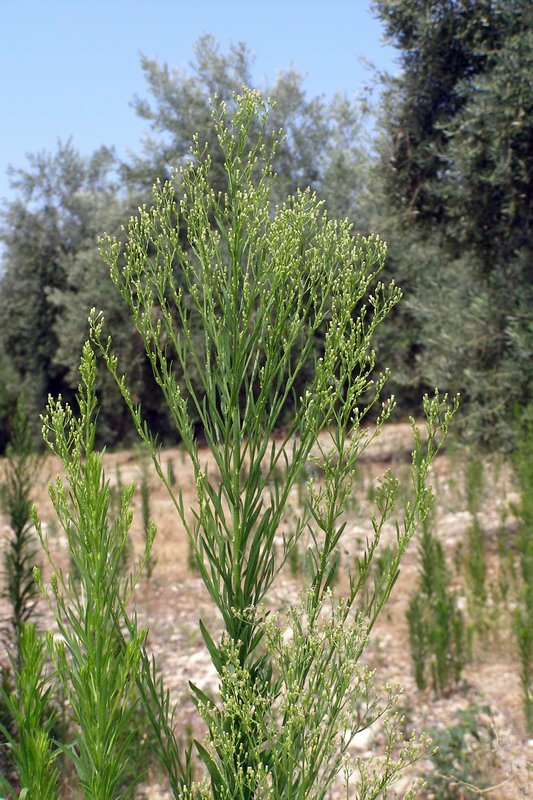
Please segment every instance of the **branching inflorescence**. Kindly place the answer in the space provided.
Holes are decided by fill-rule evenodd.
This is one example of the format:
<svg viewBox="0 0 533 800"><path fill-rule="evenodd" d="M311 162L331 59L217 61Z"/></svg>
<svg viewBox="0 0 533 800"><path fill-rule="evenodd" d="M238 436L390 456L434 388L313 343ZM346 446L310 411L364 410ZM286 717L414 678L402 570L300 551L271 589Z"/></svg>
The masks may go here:
<svg viewBox="0 0 533 800"><path fill-rule="evenodd" d="M86 389L81 395L79 422L59 403L51 403L48 430L54 428L53 447L67 465L75 511L67 511L60 483L52 494L84 571L95 579L86 581L85 608L97 609L106 585L108 598L101 607L106 643L115 646L117 674L125 674L124 692L113 699L117 726L125 728L134 678L153 728L175 798L324 798L343 770L359 798L384 796L402 768L420 756L420 740L400 741L392 712L396 692L376 689L374 676L362 659L373 626L397 579L400 563L416 529L427 515L433 498L425 483L429 467L441 447L455 408L437 395L424 401L428 435L422 436L415 425L411 499L396 523L396 539L378 576L368 580L385 523L391 523L398 483L387 473L378 491L365 553L358 561L343 598L332 591L339 542L347 537L344 513L361 454L389 418L395 401L381 399L387 375L377 375L371 337L401 297L397 286L378 282L387 249L377 237L357 237L347 221L331 220L312 192L304 190L275 208L271 202L272 158L279 138L268 133L268 108L256 92L244 90L231 109L216 100L213 113L224 162L227 190L218 194L211 186L209 153L197 141L190 158L170 183L154 187L154 205L131 219L124 243L106 237L100 246L114 282L127 304L180 439L193 468L197 494L196 507L188 509L161 461L158 445L128 387L100 314L93 310L81 367ZM116 383L189 538L200 575L223 620L222 636L200 623L203 639L219 677L219 696L209 696L191 683L192 696L208 730L206 741L194 743L207 777L203 784L193 785L189 754L181 751L173 729L173 709L120 590L109 592L110 570L117 569L129 521L127 489L115 528L105 528L103 515L109 500L99 458L93 451L94 350L100 353ZM309 581L297 605L279 613L269 607L269 590L305 532ZM50 643L58 671L90 684L94 677L77 667L78 613L64 604L57 580L53 586L64 643ZM349 745L356 734L380 718L386 741L384 756L370 765L349 760ZM312 461L317 479L310 484L303 506L289 515L289 496L304 468ZM103 564L90 522L83 537L71 512L87 519L98 508L102 512L94 521L108 560ZM195 431L199 425L215 466L209 470ZM107 770L115 777L111 764L125 751L109 742ZM362 425L372 408L375 425ZM95 618L94 641L101 635Z"/></svg>

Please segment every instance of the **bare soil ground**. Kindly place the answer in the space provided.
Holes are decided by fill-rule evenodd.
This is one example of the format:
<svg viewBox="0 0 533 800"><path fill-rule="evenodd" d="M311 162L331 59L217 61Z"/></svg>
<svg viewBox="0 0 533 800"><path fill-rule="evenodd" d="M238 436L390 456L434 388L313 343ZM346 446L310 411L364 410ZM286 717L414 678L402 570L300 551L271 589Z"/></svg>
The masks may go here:
<svg viewBox="0 0 533 800"><path fill-rule="evenodd" d="M483 641L475 640L473 661L465 669L462 683L443 697L436 697L432 691L418 692L413 677L405 612L418 580L417 544L413 542L388 605L373 634L367 660L376 671L376 681L398 683L405 687L401 703L408 727L417 730L449 726L456 721L456 713L473 703L490 707L491 714L479 716L480 734L487 743L477 754L473 744L472 760L481 761L488 788L479 792L497 800L533 799L533 740L527 734L524 722L517 650L509 629L509 610L491 598L486 619L487 633ZM204 688L216 690L216 675L203 645L197 624L200 617L216 629L218 619L197 572L190 565L188 541L168 495L153 471L150 477L151 512L158 529L154 550L157 561L152 579L139 585L135 596L140 623L149 628L148 645L155 655L174 700L180 704L179 725L183 731L188 723L195 725L196 712L188 696L188 680ZM407 480L412 439L410 425L390 425L362 461L360 481L346 517L348 522L342 555L344 566L354 559L370 529L371 493L369 489L389 467L403 480ZM464 544L471 517L466 508L461 455L443 454L432 467L432 482L436 494L435 527L449 558L450 569L459 589L463 582L453 566L458 545ZM489 584L498 583L497 533L511 501L516 500L509 468L504 464L487 464L483 507L480 518L488 551ZM48 458L35 488L35 501L55 555L65 567L68 563L66 541L57 527L46 486L59 470L56 460ZM106 454L106 472L113 485L119 476L124 483L141 481L139 463L134 450ZM194 506L194 484L191 471L179 447L162 451L162 463L171 463L186 505ZM286 571L276 586L272 602L294 603L301 585L301 578ZM371 730L354 741L354 754L366 758L380 752L380 730ZM136 493L132 537L135 552L141 553L143 545L139 492ZM171 796L155 776L146 782L139 796L155 800ZM513 547L516 525L508 514L505 523L509 547ZM0 545L3 549L8 535L7 521L0 517ZM457 784L455 798L471 797L464 786ZM427 774L432 768L428 761L418 765L419 774ZM298 489L293 489L291 503L298 505ZM402 797L406 784L398 785L397 796ZM342 591L343 577L342 568L337 590ZM395 536L392 525L384 536Z"/></svg>

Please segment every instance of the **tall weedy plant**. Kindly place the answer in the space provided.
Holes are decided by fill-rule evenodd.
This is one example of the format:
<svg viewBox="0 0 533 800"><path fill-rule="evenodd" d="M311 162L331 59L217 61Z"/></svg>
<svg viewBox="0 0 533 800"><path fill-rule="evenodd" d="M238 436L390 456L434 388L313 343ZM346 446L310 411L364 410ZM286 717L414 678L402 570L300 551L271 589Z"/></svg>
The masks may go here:
<svg viewBox="0 0 533 800"><path fill-rule="evenodd" d="M15 661L19 663L18 652L18 640L23 625L30 620L39 595L39 590L34 580L32 571L38 557L38 541L36 537L31 514L33 485L41 461L33 450L30 430L23 396L19 395L13 423L11 442L7 449L6 469L2 489L2 505L10 526L10 532L4 557L5 586L3 593L9 604L10 610L7 635L16 652Z"/></svg>
<svg viewBox="0 0 533 800"><path fill-rule="evenodd" d="M51 698L54 684L46 670L46 655L45 648L33 624L25 623L18 630L18 664L13 659L14 684L11 691L0 687L0 695L14 724L13 729L0 722L0 730L8 747L13 770L16 774L18 786L14 787L4 775L0 774L0 787L10 800L22 800L35 797L41 800L59 800L60 794L57 761L59 750L53 742L53 728L56 718L51 705Z"/></svg>
<svg viewBox="0 0 533 800"><path fill-rule="evenodd" d="M393 401L381 405L374 434L362 427L365 414L379 399L387 376L376 376L371 336L401 298L397 287L376 282L385 258L385 246L375 237L354 237L348 221L332 221L311 191L300 192L275 209L271 203L272 160L279 138L268 133L268 109L256 93L245 90L231 110L217 102L213 114L224 165L226 192L217 194L211 186L211 156L196 142L190 162L175 174L179 197L170 183L155 186L153 208L142 208L129 225L125 243L105 238L101 248L114 282L128 306L194 472L198 504L191 511L173 489L139 405L134 402L99 314L91 313L91 338L110 370L189 537L203 582L222 617L224 630L220 637L200 622L203 638L219 677L219 698L208 696L191 683L191 691L209 732L206 742L195 744L208 774L207 784L193 789L173 736L168 695L157 689L150 665L145 659L141 686L157 707L153 717L174 797L247 798L324 798L345 763L348 746L355 734L392 709L393 692L380 699L372 675L360 661L372 628L395 583L403 554L432 502L425 484L428 468L444 439L453 411L438 396L426 398L427 442L416 432L412 469L413 499L407 503L388 564L362 601L371 562L395 502L397 482L387 473L378 492L367 552L352 577L346 597L334 599L331 591L338 543L345 533L343 514L360 454L391 414ZM306 528L312 540L307 555L311 580L298 607L279 617L267 611L269 590ZM417 742L397 743L397 727L384 721L389 743L383 760L375 770L359 764L352 777L357 797L370 798L386 791L403 765L418 756ZM284 525L290 491L309 460L315 461L321 476L309 492L294 526ZM193 430L198 419L215 466L209 470ZM273 436L291 406L291 416L281 438ZM280 550L273 542L283 529L288 530ZM318 335L323 344L320 353L313 350Z"/></svg>
<svg viewBox="0 0 533 800"><path fill-rule="evenodd" d="M487 626L487 557L485 535L480 522L479 515L483 498L484 484L484 469L482 460L470 454L465 466L465 484L467 508L471 516L471 523L467 535L467 543L465 557L465 572L469 611L475 633L480 637L486 632Z"/></svg>
<svg viewBox="0 0 533 800"><path fill-rule="evenodd" d="M463 616L458 607L457 598L450 586L450 577L441 543L433 532L431 516L427 516L423 523L420 544L420 580L418 589L411 599L407 613L411 653L417 687L423 691L430 683L435 692L441 693L460 679L463 668L467 660L467 631Z"/></svg>
<svg viewBox="0 0 533 800"><path fill-rule="evenodd" d="M517 437L518 446L514 454L514 465L521 493L520 500L514 510L519 520L518 551L518 562L516 571L517 583L517 607L514 613L514 627L521 667L520 674L523 691L525 716L528 729L533 734L533 425L530 414L531 410L529 407L522 424L522 429Z"/></svg>
<svg viewBox="0 0 533 800"><path fill-rule="evenodd" d="M135 686L139 670L144 635L128 617L126 607L138 574L124 575L124 554L132 516L130 508L135 486L131 485L123 490L116 519L109 519L110 488L103 472L103 455L94 449L96 401L95 388L96 365L94 353L86 343L81 362L81 382L78 393L79 417L59 400L50 400L43 428L44 439L63 464L66 480L59 478L49 488L51 499L66 537L76 576L66 575L54 561L36 513L34 518L42 544L52 569L51 585L46 589L38 570L36 577L53 613L59 635L47 634L47 649L68 702L75 730L75 741L64 751L73 759L84 800L116 800L133 796L135 778L124 785L129 764L126 757L130 741L135 734L133 718L137 701ZM144 561L148 559L155 531L153 525L148 539ZM120 625L125 622L134 630L130 636L123 633Z"/></svg>
<svg viewBox="0 0 533 800"><path fill-rule="evenodd" d="M0 731L1 753L5 774L0 774L0 786L8 798L33 796L48 800L59 798L59 777L56 760L59 751L53 743L53 730L56 720L56 715L51 699L53 692L53 680L46 668L45 648L31 619L39 596L39 589L33 575L38 559L39 548L32 517L32 495L35 479L41 464L41 459L34 451L24 397L20 394L14 416L11 441L8 447L2 497L2 504L10 525L10 532L4 558L5 587L3 593L11 609L3 631L10 663L2 666L2 684L0 688ZM9 783L8 776L14 776L15 786Z"/></svg>

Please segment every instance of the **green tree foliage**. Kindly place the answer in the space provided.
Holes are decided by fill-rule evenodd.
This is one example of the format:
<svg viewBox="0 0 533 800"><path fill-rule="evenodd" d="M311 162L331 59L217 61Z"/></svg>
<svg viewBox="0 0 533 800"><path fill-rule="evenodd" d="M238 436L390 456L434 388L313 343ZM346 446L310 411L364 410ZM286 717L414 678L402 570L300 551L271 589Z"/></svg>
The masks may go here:
<svg viewBox="0 0 533 800"><path fill-rule="evenodd" d="M59 146L56 154L31 156L28 170L13 171L13 185L19 197L6 205L0 236L5 245L5 271L0 277L0 411L5 421L14 409L9 387L15 381L23 383L31 417L43 410L48 393L73 399L77 384L77 357L86 335L88 308L97 307L104 311L118 351L129 362L131 386L151 424L165 437L172 430L166 410L147 382L147 362L142 345L115 294L109 291L109 280L97 251L97 236L104 231L115 236L140 205L152 203L152 184L170 177L173 169L189 161L196 133L200 148L210 144L213 157L210 179L214 188L224 188L224 172L211 115L211 100L215 95L232 105L234 93L251 84L252 55L243 44L233 46L223 54L212 37L204 36L196 45L196 59L189 70L177 71L143 57L142 61L151 100L134 99L135 111L150 123L153 135L146 138L142 153L127 164L117 165L112 152L103 147L86 160L69 144ZM281 72L274 84L263 91L275 100L268 141L282 126L287 135L278 145L273 164L279 178L273 205L300 187L311 186L327 202L332 216L350 216L362 228L362 209L357 203L368 163L363 151L358 103L339 96L330 102L319 97L307 98L297 71ZM129 428L122 408L115 403L108 376L99 374L102 409L99 420L99 434L110 444L127 439ZM191 375L195 387L200 379Z"/></svg>
<svg viewBox="0 0 533 800"><path fill-rule="evenodd" d="M87 319L90 308L95 306L106 310L121 354L131 365L133 386L137 396L142 400L150 419L159 419L159 430L165 432L165 415L151 394L144 391L149 367L142 346L115 293L110 290L109 278L98 254L98 237L93 231L65 263L65 278L63 287L54 290L49 297L57 313L57 348L54 355L55 361L64 371L64 380L69 392L73 391L78 379L77 355L81 349L88 331ZM99 421L99 435L110 444L127 441L132 432L128 419L117 405L115 391L105 371L101 370L99 374L99 387L102 406ZM93 224L100 220L100 231L104 230L118 232L132 210L129 200L110 193L109 198L104 195L95 198L95 216Z"/></svg>
<svg viewBox="0 0 533 800"><path fill-rule="evenodd" d="M533 10L528 0L442 0L431 2L378 0L373 7L384 22L387 36L400 49L401 74L388 80L381 122L383 133L379 144L382 205L377 214L390 243L394 269L408 292L405 335L397 348L397 359L409 363L406 380L462 391L468 404L468 425L483 440L505 434L513 404L527 399L532 378L531 279L531 218L533 150L533 91L528 68L533 58Z"/></svg>
<svg viewBox="0 0 533 800"><path fill-rule="evenodd" d="M253 86L252 74L253 56L244 43L231 45L227 54L221 53L213 36L202 36L194 47L196 58L189 71L175 70L143 56L141 61L152 101L137 97L133 103L137 113L149 122L154 135L145 139L143 153L123 166L123 174L126 184L146 196L157 178L163 182L171 177L172 171L191 158L191 147L196 133L201 147L208 146L214 158L210 179L216 189L223 189L225 181L223 163L216 146L216 132L212 119L212 101L215 97L233 107L235 95L242 90L243 85ZM331 216L349 215L352 219L363 210L357 205L364 178L367 161L361 134L361 109L358 103L339 95L328 101L321 97L308 98L303 87L303 76L293 69L279 73L274 84L259 87L264 96L269 96L274 102L269 123L273 138L283 128L284 138L278 145L273 164L279 178L272 202L279 202L299 188L312 188L327 200ZM261 133L256 127L255 137Z"/></svg>
<svg viewBox="0 0 533 800"><path fill-rule="evenodd" d="M96 232L101 230L102 216L109 190L108 177L113 161L112 153L103 147L87 161L68 143L59 145L55 155L43 153L29 156L29 168L11 170L12 186L17 192L16 199L7 203L3 209L0 238L5 247L0 296L0 350L3 359L15 373L27 399L29 415L33 418L44 408L48 394L65 393L68 387L67 374L68 370L57 356L60 347L61 311L54 294L66 288L71 260L88 241L96 241Z"/></svg>
<svg viewBox="0 0 533 800"><path fill-rule="evenodd" d="M98 255L98 235L104 230L117 232L132 210L128 198L120 192L115 171L116 165L113 152L102 147L89 158L82 157L70 143L58 145L56 153L30 156L28 170L12 170L12 184L18 193L17 198L5 206L0 236L5 245L4 271L0 279L0 409L5 429L13 412L12 385L21 385L27 398L28 413L33 422L44 408L48 395L60 394L72 401L78 381L78 356L86 336L88 310L93 306L105 308L117 337L117 346L131 364L137 392L145 381L146 361L121 306L109 288L108 277ZM102 371L102 400L101 433L111 444L127 437L126 416L118 412L112 398L108 400L106 390L111 384Z"/></svg>
<svg viewBox="0 0 533 800"><path fill-rule="evenodd" d="M11 436L11 423L16 411L18 383L18 377L14 368L10 360L0 348L0 453L4 452Z"/></svg>

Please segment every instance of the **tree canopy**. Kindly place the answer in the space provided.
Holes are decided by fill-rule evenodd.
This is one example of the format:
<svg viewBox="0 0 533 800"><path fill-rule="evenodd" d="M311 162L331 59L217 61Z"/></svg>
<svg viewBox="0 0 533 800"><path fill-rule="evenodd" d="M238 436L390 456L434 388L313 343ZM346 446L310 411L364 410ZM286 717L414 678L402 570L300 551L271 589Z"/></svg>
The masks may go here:
<svg viewBox="0 0 533 800"><path fill-rule="evenodd" d="M392 242L393 264L408 295L406 318L412 329L409 338L412 381L462 392L466 402L464 420L477 437L488 441L507 436L514 406L528 401L532 379L532 261L531 228L533 148L533 86L529 73L533 57L533 8L527 0L439 0L432 2L378 0L373 7L384 23L387 36L400 49L401 74L388 80L382 111L377 174L382 202L375 219Z"/></svg>

